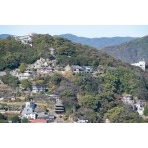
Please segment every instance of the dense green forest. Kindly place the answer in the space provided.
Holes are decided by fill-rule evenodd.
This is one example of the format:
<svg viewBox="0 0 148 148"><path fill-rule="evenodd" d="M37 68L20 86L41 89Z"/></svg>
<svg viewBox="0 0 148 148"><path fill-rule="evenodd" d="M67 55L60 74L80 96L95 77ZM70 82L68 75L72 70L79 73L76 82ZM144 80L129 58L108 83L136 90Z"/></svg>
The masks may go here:
<svg viewBox="0 0 148 148"><path fill-rule="evenodd" d="M61 66L72 65L89 66L93 66L95 70L99 64L104 67L104 73L95 77L89 74L76 74L69 77L65 77L59 74L55 74L51 76L45 77L41 77L36 81L48 87L48 91L58 93L62 99L65 107L66 111L64 115L65 121L69 115L73 115L76 118L82 117L82 116L92 122L102 122L109 117L112 122L145 122L138 115L138 113L132 112L128 107L123 105L122 101L116 99L115 95L120 95L123 93L133 94L132 95L141 99L148 99L148 73L146 70L145 72L138 68L122 62L120 60L116 60L104 52L88 46L75 43L63 38L57 36L53 37L49 35L41 35L37 34L32 37L33 42L33 46L25 45L11 37L6 39L0 40L0 70L10 70L21 66L21 63L29 64L34 62L41 57L45 58L49 58L51 60L56 60L56 65ZM11 86L15 86L19 83L17 79L12 80L12 77L8 76L1 77L5 82ZM55 55L51 55L50 49L51 47L55 49Z"/></svg>

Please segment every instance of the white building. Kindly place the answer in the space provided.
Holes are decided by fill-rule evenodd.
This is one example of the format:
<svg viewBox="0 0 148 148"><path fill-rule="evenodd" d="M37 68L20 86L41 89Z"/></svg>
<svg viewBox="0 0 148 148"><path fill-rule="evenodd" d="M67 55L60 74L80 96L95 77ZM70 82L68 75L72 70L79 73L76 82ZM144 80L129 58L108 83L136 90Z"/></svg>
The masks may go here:
<svg viewBox="0 0 148 148"><path fill-rule="evenodd" d="M26 35L24 36L15 36L13 37L17 40L19 40L24 44L30 44L28 45L32 46L32 42L31 35Z"/></svg>
<svg viewBox="0 0 148 148"><path fill-rule="evenodd" d="M78 120L76 123L88 123L88 120L85 120L81 119L83 120L79 119Z"/></svg>
<svg viewBox="0 0 148 148"><path fill-rule="evenodd" d="M107 119L106 118L105 123L110 123L110 121L111 120Z"/></svg>
<svg viewBox="0 0 148 148"><path fill-rule="evenodd" d="M133 105L135 101L133 100L132 95L129 94L129 95L123 97L122 100L125 104L126 103Z"/></svg>
<svg viewBox="0 0 148 148"><path fill-rule="evenodd" d="M144 61L139 61L139 63L132 63L131 65L140 67L141 69L145 71L145 61L143 60Z"/></svg>
<svg viewBox="0 0 148 148"><path fill-rule="evenodd" d="M50 52L50 54L54 56L55 52L55 49L51 48L49 48Z"/></svg>
<svg viewBox="0 0 148 148"><path fill-rule="evenodd" d="M19 80L22 80L27 79L31 76L31 72L29 71L25 71L25 72L21 74L18 76Z"/></svg>
<svg viewBox="0 0 148 148"><path fill-rule="evenodd" d="M46 87L45 86L37 85L32 85L32 92L34 93L41 92L45 92L46 91Z"/></svg>
<svg viewBox="0 0 148 148"><path fill-rule="evenodd" d="M34 113L32 106L31 108L30 102L26 102L26 105L21 114L23 118L32 119L36 119L37 115L35 111Z"/></svg>
<svg viewBox="0 0 148 148"><path fill-rule="evenodd" d="M139 114L139 115L143 115L144 110L144 106L140 106L142 105L138 103L137 105L136 103L137 111Z"/></svg>

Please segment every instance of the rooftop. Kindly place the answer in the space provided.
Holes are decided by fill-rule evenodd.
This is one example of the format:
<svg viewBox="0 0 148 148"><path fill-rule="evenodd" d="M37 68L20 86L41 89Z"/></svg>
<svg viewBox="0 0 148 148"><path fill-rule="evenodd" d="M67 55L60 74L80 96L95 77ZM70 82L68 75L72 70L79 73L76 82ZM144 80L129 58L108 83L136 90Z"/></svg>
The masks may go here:
<svg viewBox="0 0 148 148"><path fill-rule="evenodd" d="M33 120L30 120L31 123L46 123L48 122L44 119L37 119Z"/></svg>

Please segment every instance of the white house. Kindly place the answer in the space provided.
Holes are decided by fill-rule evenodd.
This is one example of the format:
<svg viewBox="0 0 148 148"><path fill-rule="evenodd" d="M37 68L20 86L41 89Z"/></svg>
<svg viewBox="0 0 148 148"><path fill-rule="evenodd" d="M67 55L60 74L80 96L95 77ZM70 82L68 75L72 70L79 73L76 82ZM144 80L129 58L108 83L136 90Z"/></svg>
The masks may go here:
<svg viewBox="0 0 148 148"><path fill-rule="evenodd" d="M84 70L81 66L77 65L72 65L71 67L73 72L76 73L84 73Z"/></svg>
<svg viewBox="0 0 148 148"><path fill-rule="evenodd" d="M26 105L24 109L23 109L21 114L23 118L26 117L24 118L31 119L36 119L37 115L37 113L33 111L33 107L32 109L30 102L26 102Z"/></svg>
<svg viewBox="0 0 148 148"><path fill-rule="evenodd" d="M34 93L41 92L45 92L46 91L46 87L45 86L37 85L33 85L32 88L32 92Z"/></svg>
<svg viewBox="0 0 148 148"><path fill-rule="evenodd" d="M81 119L77 119L79 120L75 123L88 123L88 120Z"/></svg>
<svg viewBox="0 0 148 148"><path fill-rule="evenodd" d="M135 104L137 108L137 113L138 111L139 115L143 115L144 110L144 106L140 105L142 104L136 103L138 104Z"/></svg>
<svg viewBox="0 0 148 148"><path fill-rule="evenodd" d="M122 97L122 101L125 103L127 103L133 105L134 103L134 99L133 101L132 95L129 94L129 95Z"/></svg>
<svg viewBox="0 0 148 148"><path fill-rule="evenodd" d="M144 61L140 61L137 63L132 63L131 65L140 67L141 69L145 71L145 61L143 60Z"/></svg>
<svg viewBox="0 0 148 148"><path fill-rule="evenodd" d="M26 71L23 73L18 75L19 80L22 80L27 79L31 76L31 72L30 71Z"/></svg>

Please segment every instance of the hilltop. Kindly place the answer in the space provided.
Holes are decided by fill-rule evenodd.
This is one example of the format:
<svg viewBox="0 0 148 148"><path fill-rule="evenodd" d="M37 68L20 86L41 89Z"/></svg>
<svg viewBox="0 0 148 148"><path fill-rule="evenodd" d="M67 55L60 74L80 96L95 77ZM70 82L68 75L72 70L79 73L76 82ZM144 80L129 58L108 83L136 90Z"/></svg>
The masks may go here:
<svg viewBox="0 0 148 148"><path fill-rule="evenodd" d="M78 36L71 34L63 34L58 36L65 38L66 38L72 41L73 42L78 43L82 43L80 44L86 45L99 49L109 46L121 44L121 43L133 40L134 39L136 38L132 37L108 37L94 38L78 37Z"/></svg>
<svg viewBox="0 0 148 148"><path fill-rule="evenodd" d="M121 45L107 47L103 49L105 51L110 55L116 59L119 59L123 61L124 62L131 63L140 62L138 61L145 59L143 60L148 61L148 36L147 36L140 38L127 42L120 44Z"/></svg>

